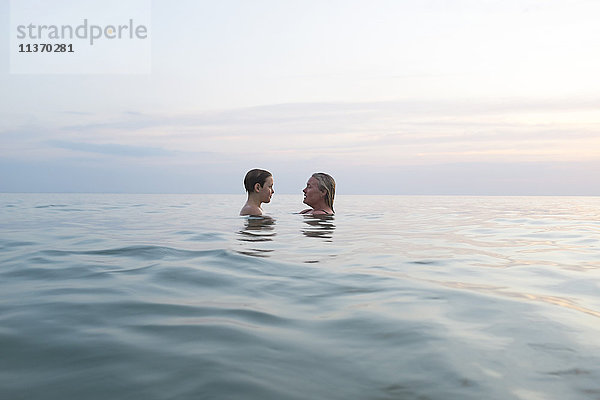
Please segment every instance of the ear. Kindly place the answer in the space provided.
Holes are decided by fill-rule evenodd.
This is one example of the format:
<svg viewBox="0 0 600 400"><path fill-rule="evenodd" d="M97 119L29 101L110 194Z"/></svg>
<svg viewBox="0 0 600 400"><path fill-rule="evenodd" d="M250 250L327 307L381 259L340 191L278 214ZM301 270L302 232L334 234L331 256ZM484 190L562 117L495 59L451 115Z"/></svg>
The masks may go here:
<svg viewBox="0 0 600 400"><path fill-rule="evenodd" d="M258 183L257 182L254 186L254 190L255 192L259 192L259 190L263 187Z"/></svg>

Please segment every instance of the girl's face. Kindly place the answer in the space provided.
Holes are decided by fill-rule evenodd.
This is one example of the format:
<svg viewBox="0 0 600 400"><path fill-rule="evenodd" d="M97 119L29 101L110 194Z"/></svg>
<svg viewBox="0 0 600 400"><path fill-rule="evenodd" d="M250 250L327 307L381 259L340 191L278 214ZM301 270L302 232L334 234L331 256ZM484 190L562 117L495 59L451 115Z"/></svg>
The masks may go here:
<svg viewBox="0 0 600 400"><path fill-rule="evenodd" d="M319 189L317 180L313 176L307 181L307 185L305 189L303 189L304 197L304 203L312 207L312 206L317 204L325 197L325 192L320 190Z"/></svg>
<svg viewBox="0 0 600 400"><path fill-rule="evenodd" d="M268 176L270 177L267 177L263 186L258 185L259 189L258 191L260 199L261 202L265 203L269 203L274 192L273 185L274 187L274 180L272 176Z"/></svg>

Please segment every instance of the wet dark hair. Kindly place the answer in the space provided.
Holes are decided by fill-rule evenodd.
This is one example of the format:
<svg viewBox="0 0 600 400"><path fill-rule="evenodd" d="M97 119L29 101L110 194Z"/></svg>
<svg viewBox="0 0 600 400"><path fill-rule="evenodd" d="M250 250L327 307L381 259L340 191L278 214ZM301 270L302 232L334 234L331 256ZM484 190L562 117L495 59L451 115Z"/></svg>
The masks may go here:
<svg viewBox="0 0 600 400"><path fill-rule="evenodd" d="M330 207L333 212L334 210L333 206L335 194L335 180L329 175L325 173L315 173L311 176L317 180L319 190L326 192L325 197L325 203Z"/></svg>
<svg viewBox="0 0 600 400"><path fill-rule="evenodd" d="M253 169L248 171L244 179L244 187L248 193L254 192L254 189L257 182L261 187L264 186L266 179L272 175L271 173L265 170L259 169Z"/></svg>

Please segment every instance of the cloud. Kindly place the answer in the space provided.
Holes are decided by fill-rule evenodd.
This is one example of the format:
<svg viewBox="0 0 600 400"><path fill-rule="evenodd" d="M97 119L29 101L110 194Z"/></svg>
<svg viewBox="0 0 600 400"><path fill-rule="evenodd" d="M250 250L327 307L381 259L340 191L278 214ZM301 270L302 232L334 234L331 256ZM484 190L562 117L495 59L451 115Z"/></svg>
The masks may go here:
<svg viewBox="0 0 600 400"><path fill-rule="evenodd" d="M74 111L68 110L61 113L71 115L85 116L94 115L94 113L90 112Z"/></svg>
<svg viewBox="0 0 600 400"><path fill-rule="evenodd" d="M46 143L52 147L83 152L85 152L119 156L126 157L157 157L173 155L173 152L160 148L137 146L132 146L108 143L109 144L99 144L85 143L69 142L57 140L51 140Z"/></svg>
<svg viewBox="0 0 600 400"><path fill-rule="evenodd" d="M131 110L108 116L78 116L76 125L47 124L38 128L34 135L8 133L11 138L2 151L15 157L43 156L44 150L61 150L135 159L161 159L162 165L250 162L259 158L263 163L328 161L342 166L385 166L433 165L462 162L547 162L592 160L600 158L600 99L583 99L464 101L400 101L348 103L332 102L279 104L224 110L213 110L176 114L147 114ZM28 126L27 131L34 131L37 127ZM71 153L53 155L71 157Z"/></svg>
<svg viewBox="0 0 600 400"><path fill-rule="evenodd" d="M440 101L337 103L298 103L269 105L228 110L201 111L194 113L165 115L124 114L104 121L63 126L61 130L87 134L100 134L136 137L143 135L158 142L167 140L175 145L179 142L188 147L188 142L200 138L204 140L232 140L227 145L235 151L237 140L243 149L247 147L246 141L270 141L266 144L282 150L287 142L291 148L303 147L308 140L340 137L345 145L351 145L355 140L359 147L365 137L381 140L395 140L399 143L448 142L471 140L481 142L500 137L505 141L516 140L545 140L551 137L588 137L595 134L600 123L600 100L594 99L564 100L549 101Z"/></svg>

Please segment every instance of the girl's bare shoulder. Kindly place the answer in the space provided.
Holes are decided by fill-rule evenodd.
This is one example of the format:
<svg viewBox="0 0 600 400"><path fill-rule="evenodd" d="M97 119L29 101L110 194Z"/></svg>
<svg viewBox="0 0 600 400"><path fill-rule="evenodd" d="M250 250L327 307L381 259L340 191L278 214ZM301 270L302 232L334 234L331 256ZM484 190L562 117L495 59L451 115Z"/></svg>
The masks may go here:
<svg viewBox="0 0 600 400"><path fill-rule="evenodd" d="M263 214L261 209L258 207L253 205L247 204L242 207L242 208L239 215L242 216L249 216L247 215L254 216L260 216Z"/></svg>

